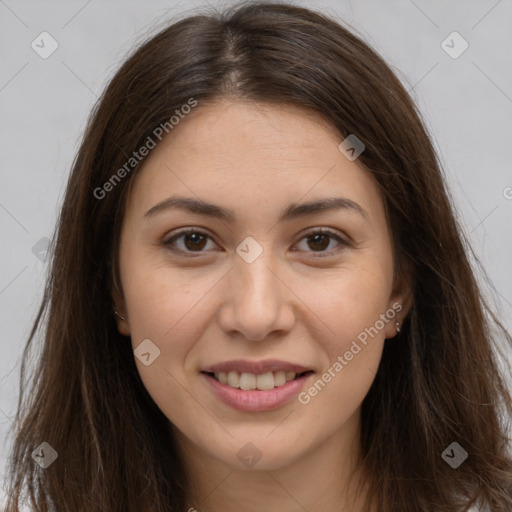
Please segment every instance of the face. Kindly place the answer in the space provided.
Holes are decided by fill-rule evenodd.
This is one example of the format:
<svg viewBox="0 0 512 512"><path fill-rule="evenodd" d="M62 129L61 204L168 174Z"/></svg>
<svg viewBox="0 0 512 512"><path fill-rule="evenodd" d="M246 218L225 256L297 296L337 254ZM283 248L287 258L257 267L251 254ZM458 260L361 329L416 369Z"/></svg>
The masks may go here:
<svg viewBox="0 0 512 512"><path fill-rule="evenodd" d="M377 372L385 338L396 336L395 320L402 322L408 305L403 287L393 279L392 245L381 194L372 177L337 148L342 140L329 125L315 115L299 109L222 101L197 107L151 152L136 179L128 201L121 234L119 263L123 296L119 298L118 309L127 321L119 321L119 331L131 337L137 367L145 387L182 440L206 455L238 469L248 465L249 456L262 456L257 469L275 469L294 462L330 440L354 435L359 428L360 406ZM307 204L337 199L314 209ZM201 201L215 206L193 207L192 201ZM186 200L172 205L167 199L180 197Z"/></svg>

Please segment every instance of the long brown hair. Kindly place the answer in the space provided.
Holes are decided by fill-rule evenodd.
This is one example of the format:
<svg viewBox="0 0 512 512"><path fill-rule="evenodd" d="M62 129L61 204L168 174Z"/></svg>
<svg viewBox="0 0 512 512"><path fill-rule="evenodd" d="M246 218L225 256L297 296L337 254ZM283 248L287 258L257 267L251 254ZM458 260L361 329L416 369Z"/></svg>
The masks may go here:
<svg viewBox="0 0 512 512"><path fill-rule="evenodd" d="M344 137L354 133L367 147L357 161L369 171L382 190L392 231L397 274L409 269L413 285L414 303L398 337L386 342L378 373L362 407L362 453L370 487L367 504L380 512L458 512L475 503L488 506L492 512L512 511L512 464L507 420L512 416L511 397L498 366L502 348L512 344L511 337L484 301L469 260L471 253L446 190L439 161L421 117L408 93L381 57L349 29L316 12L287 4L250 2L219 13L190 16L164 28L134 51L114 76L92 112L70 176L50 254L49 273L43 300L23 354L20 392L9 471L10 483L7 512L15 512L24 498L36 511L185 511L187 483L175 441L169 434L168 420L152 400L139 378L131 345L118 333L112 307L113 294L120 291L116 255L129 185L143 165L135 165L103 193L97 193L160 126L193 97L198 106L219 98L301 106L322 115ZM58 452L58 461L43 470L30 455L44 441ZM466 450L469 457L455 470L440 455L454 441ZM40 331L43 343L32 373L27 375L31 344Z"/></svg>

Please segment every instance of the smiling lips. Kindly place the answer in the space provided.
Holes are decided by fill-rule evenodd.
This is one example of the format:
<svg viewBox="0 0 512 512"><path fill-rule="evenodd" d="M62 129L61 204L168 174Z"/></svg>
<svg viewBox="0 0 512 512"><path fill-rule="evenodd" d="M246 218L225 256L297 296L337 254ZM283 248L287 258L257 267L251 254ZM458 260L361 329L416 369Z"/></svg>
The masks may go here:
<svg viewBox="0 0 512 512"><path fill-rule="evenodd" d="M251 411L262 411L279 407L288 401L300 391L307 377L311 375L313 371L303 366L276 360L269 360L257 362L242 360L235 360L213 365L201 371L219 398L225 403L238 410Z"/></svg>
<svg viewBox="0 0 512 512"><path fill-rule="evenodd" d="M245 372L241 373L234 371L222 372L214 373L214 378L221 383L234 388L238 388L244 390L252 390L256 389L261 390L270 390L282 386L287 382L295 379L297 375L294 371L289 371L268 372L258 375Z"/></svg>
<svg viewBox="0 0 512 512"><path fill-rule="evenodd" d="M202 371L210 374L219 382L234 388L239 388L243 390L269 390L279 387L301 375L312 370L306 367L299 365L277 360L268 360L256 362L244 360L234 360L226 362L215 364Z"/></svg>

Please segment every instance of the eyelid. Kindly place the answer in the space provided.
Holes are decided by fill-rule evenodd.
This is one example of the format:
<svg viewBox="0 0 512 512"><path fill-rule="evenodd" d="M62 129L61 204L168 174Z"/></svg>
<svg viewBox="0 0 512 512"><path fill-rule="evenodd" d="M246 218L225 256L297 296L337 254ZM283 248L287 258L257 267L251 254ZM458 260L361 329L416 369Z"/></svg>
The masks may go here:
<svg viewBox="0 0 512 512"><path fill-rule="evenodd" d="M173 235L169 237L165 237L162 243L163 245L173 252L181 254L184 254L188 257L195 257L200 256L206 254L211 251L184 251L180 249L173 247L172 244L173 241L180 238L185 235L193 233L196 233L206 237L212 240L216 243L213 236L206 231L202 228L187 227L189 228L178 229Z"/></svg>
<svg viewBox="0 0 512 512"><path fill-rule="evenodd" d="M344 248L353 247L354 244L351 238L345 234L341 235L332 229L334 228L318 227L316 228L309 228L299 234L298 243L308 236L319 234L325 234L336 240L341 248L337 248L322 252L306 251L308 253L312 254L314 258L326 257L341 252ZM172 242L181 237L192 233L199 234L208 238L215 242L214 237L202 228L189 227L180 229L171 236L163 240L163 245L173 252L187 256L184 257L199 257L212 251L185 251L172 247ZM301 252L295 249L291 249L295 252Z"/></svg>
<svg viewBox="0 0 512 512"><path fill-rule="evenodd" d="M345 235L341 235L336 231L331 228L321 227L310 228L300 233L296 245L305 238L317 234L323 234L328 235L331 239L335 239L340 244L336 248L325 251L316 252L314 251L304 251L309 255L315 259L333 256L337 255L345 249L353 247L355 245L349 236ZM301 252L296 249L292 249L293 252Z"/></svg>

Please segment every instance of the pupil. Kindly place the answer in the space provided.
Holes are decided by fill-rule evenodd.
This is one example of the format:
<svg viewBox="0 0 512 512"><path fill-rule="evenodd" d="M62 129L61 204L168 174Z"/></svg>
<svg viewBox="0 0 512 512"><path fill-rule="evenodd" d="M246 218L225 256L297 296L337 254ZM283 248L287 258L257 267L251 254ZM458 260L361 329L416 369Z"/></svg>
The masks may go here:
<svg viewBox="0 0 512 512"><path fill-rule="evenodd" d="M201 238L204 238L201 234L197 233L191 233L193 234L189 234L186 236L186 240L191 240L192 246L193 247L188 247L189 244L187 244L187 248L192 249L201 249L204 245L204 239L203 241L203 245L201 245ZM199 244L199 247L196 245Z"/></svg>
<svg viewBox="0 0 512 512"><path fill-rule="evenodd" d="M325 249L328 245L328 236L325 234L317 234L310 237L314 240L313 244L319 244L321 245L320 249ZM321 244L321 242L319 242L319 239L323 239L324 242L327 241L327 244Z"/></svg>

